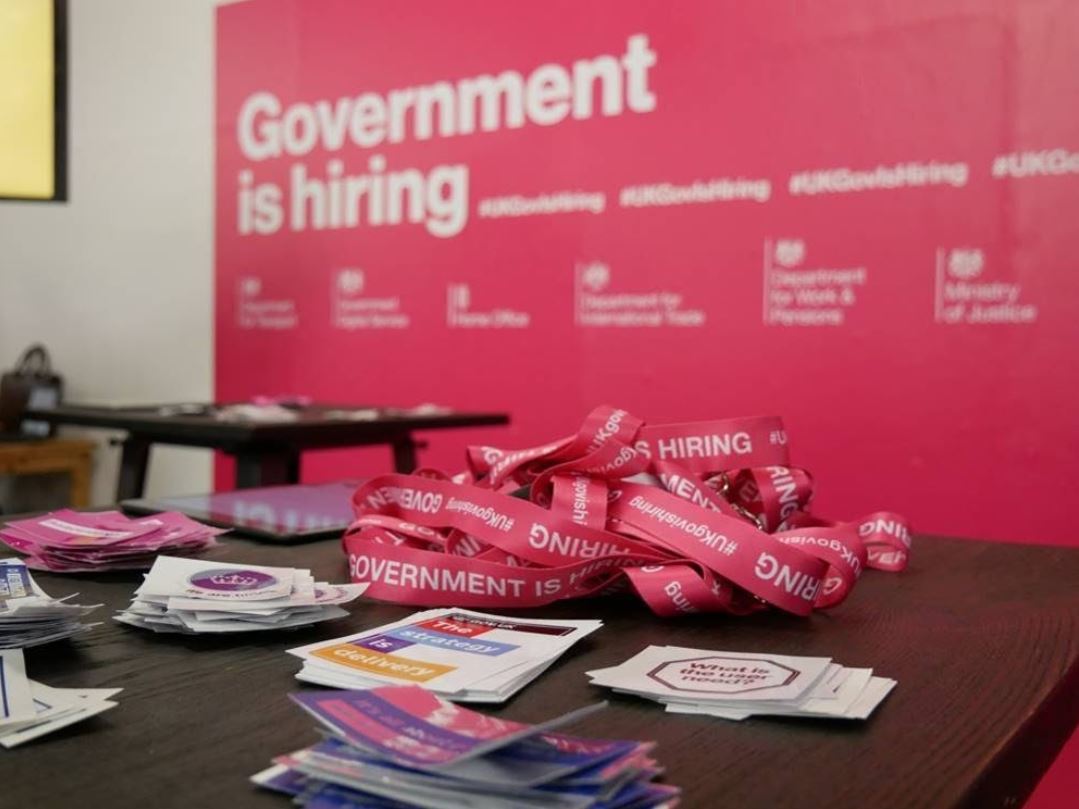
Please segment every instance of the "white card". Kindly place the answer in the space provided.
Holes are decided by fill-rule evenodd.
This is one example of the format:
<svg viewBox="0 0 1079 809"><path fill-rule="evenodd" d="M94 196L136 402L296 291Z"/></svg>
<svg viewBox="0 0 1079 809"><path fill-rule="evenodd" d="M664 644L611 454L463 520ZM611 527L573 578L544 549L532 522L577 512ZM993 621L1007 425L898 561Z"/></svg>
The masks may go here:
<svg viewBox="0 0 1079 809"><path fill-rule="evenodd" d="M513 670L506 679L511 680L519 677L521 664L532 662L536 666L561 653L573 642L600 627L599 621L566 621L512 618L461 609L423 611L398 622L352 635L288 650L305 661L305 665L339 680L354 678L395 684L413 683L447 695L470 688L481 682L489 689L499 673Z"/></svg>
<svg viewBox="0 0 1079 809"><path fill-rule="evenodd" d="M273 567L238 564L164 556L159 556L140 587L136 591L137 596L166 597L183 597L219 601L262 601L287 597L292 593L297 571L292 568ZM304 590L313 591L313 579L308 586L306 578L302 577L297 580Z"/></svg>
<svg viewBox="0 0 1079 809"><path fill-rule="evenodd" d="M831 663L831 658L786 656L769 653L724 652L678 647L663 647L651 646L617 667L590 672L593 683L636 694L699 702L719 702L729 704L796 700L809 693L826 674Z"/></svg>
<svg viewBox="0 0 1079 809"><path fill-rule="evenodd" d="M26 675L24 656L21 649L0 650L0 727L6 724L18 723L34 718L36 714L30 682Z"/></svg>

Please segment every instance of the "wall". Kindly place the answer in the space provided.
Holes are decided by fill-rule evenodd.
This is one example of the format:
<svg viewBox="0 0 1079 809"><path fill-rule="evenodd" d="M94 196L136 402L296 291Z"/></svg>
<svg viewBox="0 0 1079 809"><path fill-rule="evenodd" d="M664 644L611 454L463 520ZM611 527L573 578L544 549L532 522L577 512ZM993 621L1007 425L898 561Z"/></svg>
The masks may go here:
<svg viewBox="0 0 1079 809"><path fill-rule="evenodd" d="M70 3L69 66L69 203L63 204L0 202L0 366L10 367L23 347L34 341L44 341L67 381L69 401L126 403L206 399L211 396L212 106L213 1L209 0L86 0ZM210 484L210 453L197 450L161 448L155 450L148 482L149 494L205 490ZM97 454L93 496L99 504L113 501L119 450L102 444ZM101 432L85 433L104 442Z"/></svg>

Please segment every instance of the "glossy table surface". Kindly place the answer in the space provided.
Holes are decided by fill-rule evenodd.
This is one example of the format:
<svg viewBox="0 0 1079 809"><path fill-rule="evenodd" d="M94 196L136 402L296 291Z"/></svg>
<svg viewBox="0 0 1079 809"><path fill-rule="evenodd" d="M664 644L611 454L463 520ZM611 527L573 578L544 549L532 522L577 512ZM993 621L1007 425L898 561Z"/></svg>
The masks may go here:
<svg viewBox="0 0 1079 809"><path fill-rule="evenodd" d="M773 613L744 618L712 615L664 621L629 597L565 603L517 614L552 617L600 617L606 624L496 712L521 721L536 721L608 697L610 706L569 729L586 735L656 740L667 781L683 787L686 807L885 807L1018 806L1047 768L1079 719L1079 550L919 537L909 571L899 575L867 572L846 604L804 620ZM158 635L114 623L109 616L127 603L140 575L112 573L89 576L36 576L53 597L79 592L78 602L106 604L93 618L103 622L78 641L26 651L30 676L56 686L123 687L118 709L0 755L1 806L44 807L288 807L288 799L252 788L247 779L275 756L315 741L313 723L285 697L302 686L292 677L301 664L284 649L397 620L413 609L362 601L351 605L350 617L309 629L221 638ZM860 724L830 720L752 719L738 724L708 717L668 715L656 704L590 687L584 671L619 663L650 643L713 649L823 655L897 679L900 684L870 720ZM213 559L311 568L320 579L344 581L347 567L336 540L281 548L226 537Z"/></svg>

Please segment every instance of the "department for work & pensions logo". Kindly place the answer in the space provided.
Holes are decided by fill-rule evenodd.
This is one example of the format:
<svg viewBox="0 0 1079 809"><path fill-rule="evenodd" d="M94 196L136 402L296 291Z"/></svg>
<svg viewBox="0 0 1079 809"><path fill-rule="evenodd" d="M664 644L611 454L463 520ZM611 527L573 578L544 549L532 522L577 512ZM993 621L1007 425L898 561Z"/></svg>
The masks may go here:
<svg viewBox="0 0 1079 809"><path fill-rule="evenodd" d="M775 245L774 252L774 259L777 264L783 267L790 268L798 266L805 260L806 252L806 248L804 240L800 239L778 239Z"/></svg>

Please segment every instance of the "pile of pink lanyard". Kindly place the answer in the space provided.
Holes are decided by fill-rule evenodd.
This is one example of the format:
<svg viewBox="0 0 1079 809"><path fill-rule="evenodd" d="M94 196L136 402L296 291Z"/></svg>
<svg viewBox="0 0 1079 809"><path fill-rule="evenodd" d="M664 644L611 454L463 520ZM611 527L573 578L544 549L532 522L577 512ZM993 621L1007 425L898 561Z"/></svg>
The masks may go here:
<svg viewBox="0 0 1079 809"><path fill-rule="evenodd" d="M563 599L605 595L630 587L660 616L712 612L745 614L771 606L800 616L843 602L865 568L896 572L906 568L911 536L903 518L881 511L852 522L834 522L808 513L814 485L808 471L790 466L787 439L780 418L767 416L704 422L653 425L614 407L596 407L575 435L532 449L509 451L484 446L468 448L469 471L453 477L431 470L374 477L356 491L353 501L357 516L343 540L353 581L370 583L367 596L408 605L476 607L534 607Z"/></svg>

